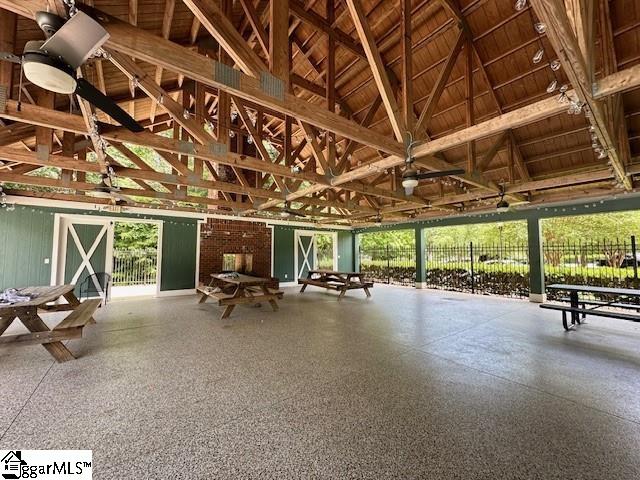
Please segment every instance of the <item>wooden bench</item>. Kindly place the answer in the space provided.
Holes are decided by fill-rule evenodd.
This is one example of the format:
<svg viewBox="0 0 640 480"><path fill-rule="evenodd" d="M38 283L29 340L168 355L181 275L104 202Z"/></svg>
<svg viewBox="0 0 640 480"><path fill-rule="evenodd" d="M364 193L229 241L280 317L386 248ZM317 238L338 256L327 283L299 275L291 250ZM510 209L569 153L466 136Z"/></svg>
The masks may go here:
<svg viewBox="0 0 640 480"><path fill-rule="evenodd" d="M363 289L367 297L371 297L370 288L373 288L373 283L364 279L362 274L355 272L343 272L319 270L309 270L307 278L302 278L298 279L298 284L302 286L300 293L303 293L309 285L340 292L338 300L342 299L348 290Z"/></svg>
<svg viewBox="0 0 640 480"><path fill-rule="evenodd" d="M4 344L17 343L25 345L34 344L40 344L49 349L59 363L65 361L75 358L65 347L62 351L58 344L63 341L73 339L81 338L84 327L95 322L93 315L100 305L102 301L101 299L91 299L76 305L74 310L52 329L50 331L43 322L41 328L37 331L33 330L29 333L18 334L6 336L0 336L0 344ZM29 322L30 317L21 317L25 321ZM31 316L32 320L36 314L34 311ZM60 355L55 356L54 352Z"/></svg>

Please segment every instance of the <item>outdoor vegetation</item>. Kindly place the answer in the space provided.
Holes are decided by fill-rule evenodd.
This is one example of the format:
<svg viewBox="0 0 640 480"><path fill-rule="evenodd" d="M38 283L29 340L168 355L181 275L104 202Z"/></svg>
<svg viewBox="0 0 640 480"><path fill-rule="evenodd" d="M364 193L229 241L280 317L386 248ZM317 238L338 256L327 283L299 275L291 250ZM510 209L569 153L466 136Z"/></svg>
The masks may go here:
<svg viewBox="0 0 640 480"><path fill-rule="evenodd" d="M157 256L158 228L156 224L142 223L116 222L114 227L113 286L148 285L156 283L157 267Z"/></svg>
<svg viewBox="0 0 640 480"><path fill-rule="evenodd" d="M426 234L426 282L429 287L481 293L516 296L527 296L529 289L529 268L526 221L517 221L446 227L428 228ZM595 285L629 287L639 286L636 263L640 258L632 244L632 236L640 232L640 212L623 212L547 219L543 221L543 247L546 283L586 283ZM360 268L377 281L412 286L415 280L415 234L413 229L365 234L361 237Z"/></svg>

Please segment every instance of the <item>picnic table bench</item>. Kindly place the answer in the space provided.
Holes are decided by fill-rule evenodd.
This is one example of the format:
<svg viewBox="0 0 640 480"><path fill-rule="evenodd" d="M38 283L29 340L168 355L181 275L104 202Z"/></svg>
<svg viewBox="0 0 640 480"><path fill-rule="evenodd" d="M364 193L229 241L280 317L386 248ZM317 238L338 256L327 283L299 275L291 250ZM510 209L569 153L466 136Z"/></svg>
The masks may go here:
<svg viewBox="0 0 640 480"><path fill-rule="evenodd" d="M640 314L629 313L607 310L599 310L603 307L640 311L640 304L624 301L634 298L640 298L640 290L582 285L554 284L547 287L552 290L568 292L570 297L560 299L570 305L554 304L541 304L540 308L561 311L564 330L570 330L581 323L580 319L589 315L613 318L636 322L640 322ZM604 296L612 298L612 301L597 300L581 298L579 294L587 294ZM570 326L568 319L568 313L570 317Z"/></svg>
<svg viewBox="0 0 640 480"><path fill-rule="evenodd" d="M199 303L204 303L210 298L216 299L219 305L226 307L220 318L223 319L228 318L236 305L243 304L259 304L264 301L268 301L274 311L278 310L277 300L283 298L284 292L279 290L268 288L267 285L272 279L256 277L242 274L211 274L212 280L208 286L201 286L196 289L202 294ZM225 285L221 288L216 288L211 284L216 280L222 281Z"/></svg>
<svg viewBox="0 0 640 480"><path fill-rule="evenodd" d="M369 289L373 287L373 282L367 281L362 273L354 272L344 272L325 270L309 270L307 278L298 278L298 284L302 285L300 293L304 292L307 286L311 285L331 290L339 291L338 301L342 299L348 290L363 289L367 297L372 297Z"/></svg>
<svg viewBox="0 0 640 480"><path fill-rule="evenodd" d="M102 299L91 299L81 303L74 293L74 285L29 287L18 289L18 294L31 296L31 300L10 304L0 304L0 346L16 343L22 345L40 344L59 362L64 362L75 358L62 341L72 339L81 338L84 327L95 322L93 315L101 303ZM39 311L72 311L51 330L38 314ZM2 335L17 317L30 332L12 335ZM67 304L50 305L61 297L66 298Z"/></svg>

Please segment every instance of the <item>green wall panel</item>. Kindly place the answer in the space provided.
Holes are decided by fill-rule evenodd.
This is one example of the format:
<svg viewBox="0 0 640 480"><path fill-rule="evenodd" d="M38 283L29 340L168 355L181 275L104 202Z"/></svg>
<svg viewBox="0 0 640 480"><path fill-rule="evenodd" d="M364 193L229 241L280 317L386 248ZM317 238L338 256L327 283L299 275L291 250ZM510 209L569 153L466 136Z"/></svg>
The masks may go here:
<svg viewBox="0 0 640 480"><path fill-rule="evenodd" d="M355 269L353 250L354 235L349 231L338 231L338 270L343 271L354 271Z"/></svg>
<svg viewBox="0 0 640 480"><path fill-rule="evenodd" d="M197 241L197 222L185 223L185 218L178 221L165 221L163 228L161 283L161 291L188 289L195 288L195 276L197 261L196 257Z"/></svg>
<svg viewBox="0 0 640 480"><path fill-rule="evenodd" d="M51 274L51 258L53 246L54 213L64 213L78 215L105 216L129 219L150 219L163 221L163 262L161 278L161 290L191 289L195 287L197 235L197 219L136 214L115 214L97 211L24 206L18 205L12 213L0 208L0 289L33 285L49 285ZM94 266L98 272L104 269ZM49 259L49 263L45 265L45 259Z"/></svg>
<svg viewBox="0 0 640 480"><path fill-rule="evenodd" d="M18 206L15 211L9 212L4 209L0 209L0 289L38 285L50 285L51 268L50 259L52 250L54 217L51 212L39 209L23 208ZM49 264L44 263L48 257Z"/></svg>
<svg viewBox="0 0 640 480"><path fill-rule="evenodd" d="M275 225L273 237L274 247L274 267L273 265L274 276L282 282L286 282L297 281L294 265L295 259L294 255L295 249L295 230L311 230L331 233L336 230L320 230L316 228L291 227ZM338 230L338 269L344 271L352 271L355 267L354 262L353 243L354 239L351 231Z"/></svg>
<svg viewBox="0 0 640 480"><path fill-rule="evenodd" d="M288 282L295 281L294 256L294 229L279 226L275 226L273 235L274 249L274 260L273 271L274 277L278 278L281 282Z"/></svg>

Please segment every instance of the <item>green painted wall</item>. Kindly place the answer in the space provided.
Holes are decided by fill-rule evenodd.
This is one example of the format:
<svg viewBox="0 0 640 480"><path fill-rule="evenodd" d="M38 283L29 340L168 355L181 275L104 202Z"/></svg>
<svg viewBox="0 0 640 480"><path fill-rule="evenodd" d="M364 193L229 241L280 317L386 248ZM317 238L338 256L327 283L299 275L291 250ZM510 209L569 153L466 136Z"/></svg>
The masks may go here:
<svg viewBox="0 0 640 480"><path fill-rule="evenodd" d="M187 222L183 219L176 219L171 221L165 221L163 227L161 286L161 291L188 289L195 288L195 273L197 266L196 252L198 239L197 234L197 221Z"/></svg>
<svg viewBox="0 0 640 480"><path fill-rule="evenodd" d="M338 271L354 271L355 269L353 250L354 235L349 231L338 231Z"/></svg>
<svg viewBox="0 0 640 480"><path fill-rule="evenodd" d="M273 234L274 262L273 268L274 276L282 282L289 282L296 281L296 273L294 264L295 230L305 230L305 228L299 227L275 225ZM339 270L350 271L355 268L354 262L353 237L351 231L338 230L338 266ZM308 230L320 231L317 227ZM334 230L323 230L322 231L331 232Z"/></svg>
<svg viewBox="0 0 640 480"><path fill-rule="evenodd" d="M4 209L0 209L0 289L33 285L50 285L51 264L45 264L45 259L51 257L52 251L53 229L53 213L39 209L24 208L17 206L15 211L9 212Z"/></svg>
<svg viewBox="0 0 640 480"><path fill-rule="evenodd" d="M197 229L197 219L133 214L114 214L106 212L24 206L18 205L12 213L0 208L0 289L33 285L50 285L51 261L53 243L54 213L63 213L81 215L106 216L132 219L133 218L163 220L163 242L161 284L161 290L174 290L195 288ZM49 259L49 263L45 265L45 259Z"/></svg>
<svg viewBox="0 0 640 480"><path fill-rule="evenodd" d="M294 229L288 227L274 226L273 239L273 251L274 255L273 266L273 275L282 282L288 282L295 281L294 254Z"/></svg>

